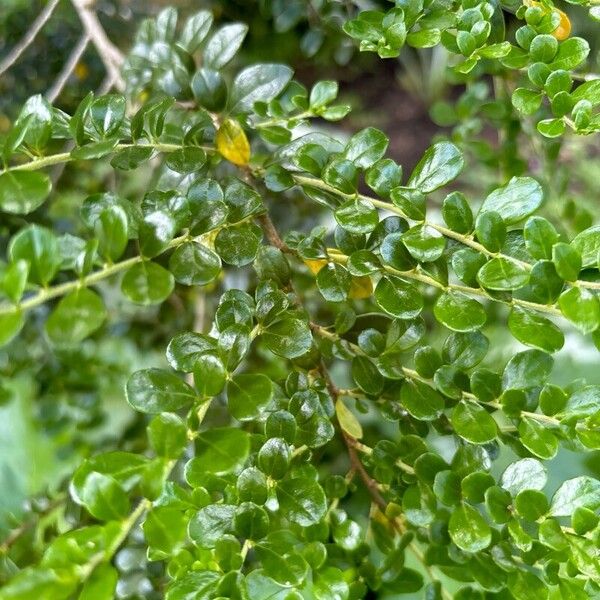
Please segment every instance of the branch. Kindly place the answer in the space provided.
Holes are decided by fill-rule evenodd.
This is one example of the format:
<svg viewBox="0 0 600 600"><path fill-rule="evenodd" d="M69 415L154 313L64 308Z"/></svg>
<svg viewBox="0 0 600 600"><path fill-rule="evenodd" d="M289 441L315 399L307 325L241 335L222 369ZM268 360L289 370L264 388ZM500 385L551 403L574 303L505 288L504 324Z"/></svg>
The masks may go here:
<svg viewBox="0 0 600 600"><path fill-rule="evenodd" d="M30 45L44 25L48 22L60 0L51 0L38 15L25 35L21 40L0 63L0 76L10 68L14 64Z"/></svg>
<svg viewBox="0 0 600 600"><path fill-rule="evenodd" d="M92 285L97 283L111 276L129 268L138 263L144 261L143 257L139 255L105 267L86 276L80 279L70 281L43 289L38 292L17 305L5 304L0 304L0 316L13 313L19 310L24 311L30 310L50 300L67 294L81 287ZM184 235L177 238L173 239L163 252L178 246L188 239L188 235Z"/></svg>
<svg viewBox="0 0 600 600"><path fill-rule="evenodd" d="M291 253L291 249L283 241L277 231L268 213L263 213L257 217L257 218L270 244L283 252Z"/></svg>
<svg viewBox="0 0 600 600"><path fill-rule="evenodd" d="M72 157L70 152L64 152L60 153L36 158L27 162L7 167L0 174L4 172L25 170L30 171L36 170L63 163L66 163L77 159ZM180 144L156 143L151 142L146 144L126 143L119 144L113 149L112 153L128 148L137 147L152 147L157 151L163 153L171 153L184 147ZM207 152L215 152L215 148L198 146Z"/></svg>
<svg viewBox="0 0 600 600"><path fill-rule="evenodd" d="M300 187L304 185L325 191L346 199L358 198L369 202L376 207L390 212L409 220L411 220L402 209L389 202L384 201L362 194L346 194L318 179L299 175L293 175L293 178ZM471 236L461 234L443 226L424 219L425 220L419 222L437 231L445 237L450 238L481 253L490 258L496 257L505 259L514 263L528 270L532 269L533 265L527 262L499 252L492 252L479 243L473 240ZM572 282L566 282L570 285L591 289L600 289L600 282L594 282L582 280Z"/></svg>
<svg viewBox="0 0 600 600"><path fill-rule="evenodd" d="M92 6L95 0L71 0L72 3L88 35L95 47L106 69L108 74L114 82L115 87L120 91L125 91L125 82L120 73L120 69L124 61L123 53L111 42L103 28Z"/></svg>
<svg viewBox="0 0 600 600"><path fill-rule="evenodd" d="M401 535L405 534L407 530L402 520L398 517L388 517L387 512L388 504L384 497L380 494L378 482L372 478L366 470L357 452L357 448L358 442L342 430L341 432L343 440L345 444L351 465L351 471L358 473L366 488L373 502L394 528ZM432 582L439 581L438 577L431 566L426 562L424 554L415 542L411 541L407 547L418 560L426 572ZM333 400L336 401L338 397L339 391L332 383L330 388L331 379L325 365L322 361L318 369L324 378L331 393L333 392ZM441 590L445 600L450 600L452 596L445 590Z"/></svg>
<svg viewBox="0 0 600 600"><path fill-rule="evenodd" d="M90 40L89 34L84 33L80 38L77 44L73 49L68 59L60 73L50 89L46 92L46 97L50 103L53 103L62 91L72 72L80 60L85 51Z"/></svg>
<svg viewBox="0 0 600 600"><path fill-rule="evenodd" d="M329 331L324 327L312 322L311 321L310 327L313 332L323 338L335 342L339 342L343 341L355 354L364 355L363 350L357 345L349 341L342 338L338 335ZM554 417L540 413L525 411L521 411L521 415L538 421L548 426L556 427L560 427L560 420ZM437 386L433 380L422 376L415 370L402 366L401 368L405 377L412 380L417 380L437 391ZM467 401L480 404L485 407L491 407L497 410L503 410L502 404L496 400L487 402L483 402L470 392L462 391L462 398ZM348 395L346 390L336 390L339 395Z"/></svg>
<svg viewBox="0 0 600 600"><path fill-rule="evenodd" d="M422 273L415 269L406 271L401 271L383 264L382 269L392 275L403 278L414 280L436 288L443 291L452 291L473 296L484 298L490 301L505 304L509 306L516 305L528 308L557 317L565 318L560 309L555 305L547 305L514 298L507 300L492 296L483 289L466 286L452 283L444 284L429 276ZM349 257L333 249L328 249L329 260L332 262L345 265L348 261Z"/></svg>

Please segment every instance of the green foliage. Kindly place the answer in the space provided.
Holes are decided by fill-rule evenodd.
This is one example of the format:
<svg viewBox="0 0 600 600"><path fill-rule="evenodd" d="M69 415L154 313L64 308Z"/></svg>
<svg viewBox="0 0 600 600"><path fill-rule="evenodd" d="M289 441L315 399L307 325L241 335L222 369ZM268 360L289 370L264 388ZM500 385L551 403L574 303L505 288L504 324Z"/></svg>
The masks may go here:
<svg viewBox="0 0 600 600"><path fill-rule="evenodd" d="M74 455L68 480L31 522L37 535L24 536L29 520L0 547L0 600L133 597L151 593L171 600L210 598L354 599L418 593L433 598L593 598L600 595L599 530L600 480L575 472L549 485L546 464L564 449L582 453L599 449L599 386L553 380L555 359L568 337L600 345L600 228L590 224L571 236L544 209L546 189L536 178L523 174L502 178L479 196L463 186L463 174L475 159L452 141L435 141L409 174L387 156L388 139L384 131L368 126L347 139L306 129L313 118L338 122L350 109L337 101L338 84L325 79L306 89L285 64L260 63L238 68L236 57L248 30L242 23L213 26L213 14L201 10L178 27L176 10L168 8L142 24L124 66L127 94L87 95L70 116L34 95L3 140L0 203L10 233L0 279L0 337L12 375L19 378L24 344L40 338L53 358L45 416L68 452L80 433L88 445ZM537 131L549 137L597 131L598 86L591 80L572 89L574 71L588 55L587 41L564 35L560 13L546 3L512 7L523 24L512 42L506 41L502 6L484 1L458 4L404 2L386 12L364 11L343 26L363 50L394 58L405 44L421 49L440 44L463 59L453 69L464 77L485 65L528 76L534 88L515 88L511 102L520 114L534 115L546 100L553 117L536 120ZM66 163L105 166L115 181L79 201L78 227L65 234L51 200L56 192L48 168ZM129 337L144 360L128 362L126 390L95 395L113 370L109 341ZM322 209L331 225L280 232L274 222L295 202ZM127 425L112 438L97 434L104 400L110 395L127 414ZM495 328L505 330L510 359L501 363L490 341ZM133 198L125 183L138 170L147 185L143 198ZM141 325L121 314L147 315ZM152 351L158 338L166 359ZM181 315L191 307L193 322Z"/></svg>

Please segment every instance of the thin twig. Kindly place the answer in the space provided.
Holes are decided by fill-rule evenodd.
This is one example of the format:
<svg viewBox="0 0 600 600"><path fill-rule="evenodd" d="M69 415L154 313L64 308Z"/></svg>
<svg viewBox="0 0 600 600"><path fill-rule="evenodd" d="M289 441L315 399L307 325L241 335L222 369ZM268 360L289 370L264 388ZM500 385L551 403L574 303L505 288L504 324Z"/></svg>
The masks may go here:
<svg viewBox="0 0 600 600"><path fill-rule="evenodd" d="M85 51L90 40L89 34L84 33L80 38L77 44L73 49L66 63L53 84L46 94L46 97L51 104L58 98L72 73Z"/></svg>
<svg viewBox="0 0 600 600"><path fill-rule="evenodd" d="M34 518L25 521L10 532L0 545L0 556L7 553L13 544L15 544L21 537L24 534L32 528L39 522L41 517L45 517L51 513L66 502L67 498L66 494L61 494L48 504L45 510Z"/></svg>
<svg viewBox="0 0 600 600"><path fill-rule="evenodd" d="M278 233L270 217L266 212L257 217L258 220L270 244L283 252L290 252L289 248L281 238Z"/></svg>
<svg viewBox="0 0 600 600"><path fill-rule="evenodd" d="M21 40L0 63L0 76L10 68L19 58L31 44L39 32L48 21L52 15L60 0L51 0L38 15L25 35Z"/></svg>
<svg viewBox="0 0 600 600"><path fill-rule="evenodd" d="M120 73L120 69L124 61L124 57L120 50L111 42L103 28L95 12L92 8L93 0L71 0L85 29L96 49L108 73L114 82L115 87L120 91L125 91L125 82Z"/></svg>

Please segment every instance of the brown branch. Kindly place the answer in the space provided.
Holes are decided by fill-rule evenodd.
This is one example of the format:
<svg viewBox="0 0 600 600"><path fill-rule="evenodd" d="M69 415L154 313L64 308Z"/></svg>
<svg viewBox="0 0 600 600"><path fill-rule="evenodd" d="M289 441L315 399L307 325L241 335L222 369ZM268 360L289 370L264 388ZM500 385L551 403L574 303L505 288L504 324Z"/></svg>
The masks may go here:
<svg viewBox="0 0 600 600"><path fill-rule="evenodd" d="M270 217L266 212L257 217L258 220L270 244L283 252L291 253L291 249L283 241L279 235Z"/></svg>
<svg viewBox="0 0 600 600"><path fill-rule="evenodd" d="M354 446L355 440L349 435L342 431L342 436L346 445L352 469L357 472L365 485L373 501L385 516L387 508L387 502L380 493L378 484L367 472L358 455ZM400 534L404 533L405 529L397 519L391 519L391 522Z"/></svg>
<svg viewBox="0 0 600 600"><path fill-rule="evenodd" d="M0 75L7 71L20 57L31 44L39 32L48 21L52 15L60 0L50 0L33 22L30 28L21 40L8 54L0 63Z"/></svg>
<svg viewBox="0 0 600 600"><path fill-rule="evenodd" d="M71 0L85 29L96 49L109 75L113 81L116 88L120 91L125 91L125 82L120 73L120 69L124 61L123 55L117 47L111 42L103 28L95 12L92 8L95 0Z"/></svg>

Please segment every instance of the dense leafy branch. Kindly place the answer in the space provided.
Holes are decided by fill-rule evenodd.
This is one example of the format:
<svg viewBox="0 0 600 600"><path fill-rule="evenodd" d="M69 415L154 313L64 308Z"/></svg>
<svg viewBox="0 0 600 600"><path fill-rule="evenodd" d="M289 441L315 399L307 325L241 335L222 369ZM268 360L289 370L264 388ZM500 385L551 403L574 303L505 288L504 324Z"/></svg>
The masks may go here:
<svg viewBox="0 0 600 600"><path fill-rule="evenodd" d="M201 10L179 26L172 8L144 22L126 59L108 43L87 3L75 2L88 34L128 94L87 95L70 116L39 96L30 97L3 142L0 208L7 216L6 261L1 270L0 343L7 347L7 371L18 380L28 345L43 332L44 353L52 353L52 368L40 369L39 403L50 398L49 420L66 447L86 439L69 480L64 521L53 523L32 544L26 519L4 542L1 600L38 598L94 600L128 595L127 563L144 561L138 596L153 588L168 600L225 598L345 600L423 592L428 600L499 597L518 600L596 597L600 589L599 522L600 480L578 472L547 492L547 467L562 448L582 453L599 449L600 385L554 383L554 354L563 348L566 335L600 346L600 229L585 222L572 237L552 217L539 180L516 172L500 179L477 204L455 189L471 153L448 141L433 143L410 174L387 155L388 137L370 126L343 140L315 128L314 118L335 122L348 114L334 81L318 81L309 90L293 79L291 67L268 63L231 68L248 28L239 22L213 27L213 14ZM589 51L586 40L570 36L570 21L549 3L503 7L525 21L511 41L505 38L503 8L484 1L447 4L407 2L385 11L362 11L343 25L363 50L394 58L405 44L422 49L442 44L454 57L453 70L475 83L490 69L496 77L528 77L532 86L510 89L512 122L540 110L535 136L560 137L568 126L586 135L598 129L599 87L594 79L571 88ZM122 439L102 437L102 379L116 368L110 357L122 331L142 359L123 364L128 424ZM99 163L112 174L110 187L97 185L62 226L55 221L63 189L43 169L67 163L72 170ZM490 353L493 329L504 328L505 306L513 341ZM322 210L308 227L305 213L292 231L295 209L313 212ZM162 364L155 350L169 340ZM120 274L119 292L108 280Z"/></svg>

